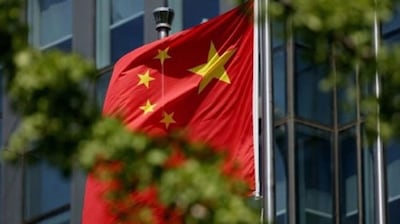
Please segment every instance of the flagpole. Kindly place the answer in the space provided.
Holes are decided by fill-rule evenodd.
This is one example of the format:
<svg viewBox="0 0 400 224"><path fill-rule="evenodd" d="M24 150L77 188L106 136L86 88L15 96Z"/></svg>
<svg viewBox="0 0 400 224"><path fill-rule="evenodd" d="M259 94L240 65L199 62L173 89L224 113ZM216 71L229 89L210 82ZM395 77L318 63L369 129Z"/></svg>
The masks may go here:
<svg viewBox="0 0 400 224"><path fill-rule="evenodd" d="M386 204L387 200L386 191L386 180L385 175L386 171L385 166L385 155L382 141L381 137L380 122L380 106L378 101L377 110L377 123L376 127L377 129L377 133L374 153L375 165L376 185L377 211L376 224L385 224L387 220L386 216L387 208ZM375 57L379 56L378 55L379 45L379 28L377 16L375 10L373 31L374 49ZM381 84L380 77L378 71L376 71L375 78L375 96L379 102Z"/></svg>
<svg viewBox="0 0 400 224"><path fill-rule="evenodd" d="M259 18L260 18L259 13L259 4L258 0L256 0L253 7L254 13L255 22L253 32L253 130L254 148L253 146L254 154L254 159L255 181L255 190L254 195L257 200L261 198L262 194L261 193L261 179L260 170L261 166L260 159L260 133L261 127L260 118L260 89L259 85L260 81L260 66L259 57L260 53L259 46L260 48L259 37L259 23L260 25Z"/></svg>
<svg viewBox="0 0 400 224"><path fill-rule="evenodd" d="M174 11L172 8L168 7L168 2L169 1L165 0L163 2L163 6L158 8L154 9L153 14L156 24L156 30L158 33L158 38L160 39L164 38L168 36L171 29L172 22L174 17Z"/></svg>
<svg viewBox="0 0 400 224"><path fill-rule="evenodd" d="M271 63L270 28L268 18L268 0L257 0L255 3L255 15L258 23L256 28L259 28L259 32L258 36L259 40L260 58L260 69L259 74L261 90L260 96L261 100L261 146L262 158L261 162L262 174L263 218L264 223L275 223L275 169L274 140L273 133L274 129L273 106L273 85Z"/></svg>

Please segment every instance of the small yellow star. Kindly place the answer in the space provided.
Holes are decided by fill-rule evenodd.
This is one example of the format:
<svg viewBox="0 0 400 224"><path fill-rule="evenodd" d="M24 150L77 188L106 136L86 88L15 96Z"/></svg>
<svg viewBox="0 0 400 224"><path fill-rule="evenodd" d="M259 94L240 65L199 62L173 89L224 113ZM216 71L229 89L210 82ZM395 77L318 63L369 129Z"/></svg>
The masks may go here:
<svg viewBox="0 0 400 224"><path fill-rule="evenodd" d="M168 114L168 113L164 111L163 114L163 118L160 122L165 124L166 128L167 129L168 129L170 124L172 123L176 123L177 122L173 119L174 113L174 112Z"/></svg>
<svg viewBox="0 0 400 224"><path fill-rule="evenodd" d="M144 114L146 114L154 111L154 106L155 108L156 104L153 104L149 101L151 100L147 100L145 105L141 106L140 109L143 110Z"/></svg>
<svg viewBox="0 0 400 224"><path fill-rule="evenodd" d="M150 76L150 73L148 69L144 74L138 74L139 80L139 81L137 85L141 85L142 84L147 88L149 88L150 81L153 81L154 79L154 78Z"/></svg>
<svg viewBox="0 0 400 224"><path fill-rule="evenodd" d="M168 54L169 47L163 50L160 50L159 48L157 56L153 59L159 59L162 66L163 64L164 66L164 61L167 59L171 58Z"/></svg>
<svg viewBox="0 0 400 224"><path fill-rule="evenodd" d="M230 79L224 67L227 62L234 53L236 51L233 49L225 51L220 57L212 41L210 47L208 54L208 59L206 63L195 67L189 70L190 71L199 75L203 77L199 85L198 94L210 83L212 79L217 79L230 85Z"/></svg>

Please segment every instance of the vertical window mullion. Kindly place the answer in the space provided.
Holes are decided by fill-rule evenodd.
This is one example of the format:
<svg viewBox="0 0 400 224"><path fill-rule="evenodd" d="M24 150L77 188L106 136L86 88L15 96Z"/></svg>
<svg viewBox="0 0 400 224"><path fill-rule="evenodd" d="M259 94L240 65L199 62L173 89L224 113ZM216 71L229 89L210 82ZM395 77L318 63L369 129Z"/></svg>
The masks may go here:
<svg viewBox="0 0 400 224"><path fill-rule="evenodd" d="M98 0L96 3L96 41L96 64L98 68L104 67L110 64L111 59L110 46L111 41L110 38L110 20L111 16L110 5L111 5L109 0L105 0L101 1Z"/></svg>
<svg viewBox="0 0 400 224"><path fill-rule="evenodd" d="M39 1L37 0L30 0L32 1L28 1L28 20L30 28L29 43L36 47L40 47L40 13Z"/></svg>
<svg viewBox="0 0 400 224"><path fill-rule="evenodd" d="M182 30L183 28L183 11L182 13L183 7L183 0L168 0L169 6L171 8L174 10L174 18L172 23L171 32L171 33L175 33Z"/></svg>
<svg viewBox="0 0 400 224"><path fill-rule="evenodd" d="M294 80L295 80L294 75L295 68L294 67L295 64L294 59L294 42L292 26L292 20L285 20L283 24L286 41L285 47L286 55L286 69L287 87L286 85L287 96L286 98L287 102L288 130L288 159L287 163L288 179L288 195L287 199L288 209L288 224L297 224L297 209L296 186L296 161L295 140L296 136L295 131L295 123L294 119L295 115L295 111ZM291 34L290 36L287 34Z"/></svg>

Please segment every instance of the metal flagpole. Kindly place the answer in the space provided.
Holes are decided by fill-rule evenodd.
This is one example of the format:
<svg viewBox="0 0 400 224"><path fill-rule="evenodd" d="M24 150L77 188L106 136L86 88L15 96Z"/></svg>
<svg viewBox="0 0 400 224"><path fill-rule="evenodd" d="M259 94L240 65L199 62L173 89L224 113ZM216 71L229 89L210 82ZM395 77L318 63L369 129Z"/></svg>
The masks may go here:
<svg viewBox="0 0 400 224"><path fill-rule="evenodd" d="M380 124L380 109L378 103L377 110L377 132L376 143L374 153L376 182L376 191L377 207L376 212L377 210L376 224L386 224L386 210L387 212L386 205L387 200L386 193L386 189L385 166L385 159L383 145L381 137ZM379 29L377 16L375 11L374 26L374 47L375 55L377 58L379 47ZM381 82L378 71L376 71L375 78L375 91L376 97L379 101L380 95Z"/></svg>
<svg viewBox="0 0 400 224"><path fill-rule="evenodd" d="M257 200L261 198L261 194L260 190L261 186L260 181L260 137L260 93L259 87L260 79L260 65L259 58L260 52L259 47L260 49L259 38L259 30L258 28L260 24L258 18L260 18L258 14L259 14L259 5L258 0L254 2L253 10L254 18L256 18L254 23L253 36L253 123L254 155L255 182L255 190L254 195Z"/></svg>
<svg viewBox="0 0 400 224"><path fill-rule="evenodd" d="M256 29L260 29L258 34L260 54L259 71L260 87L261 109L261 153L262 157L261 162L261 167L263 206L263 221L267 223L275 223L275 169L274 142L273 133L274 129L273 120L273 93L271 61L270 31L270 27L268 19L268 0L257 0L254 5L255 9L255 16L257 23Z"/></svg>

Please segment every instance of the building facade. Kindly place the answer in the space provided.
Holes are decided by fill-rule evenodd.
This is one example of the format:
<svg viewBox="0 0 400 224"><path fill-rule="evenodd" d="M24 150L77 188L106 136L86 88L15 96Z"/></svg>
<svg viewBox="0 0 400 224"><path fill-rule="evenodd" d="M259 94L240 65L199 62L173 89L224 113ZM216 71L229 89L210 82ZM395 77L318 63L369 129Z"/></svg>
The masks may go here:
<svg viewBox="0 0 400 224"><path fill-rule="evenodd" d="M304 56L312 48L303 39L286 36L288 21L272 23L271 46L274 102L275 156L276 221L280 224L324 224L335 223L352 224L359 223L374 224L376 208L374 178L374 148L366 144L359 104L348 100L347 89L343 87L327 92L320 89L319 82L326 77L330 62L315 64L306 60ZM31 44L41 50L58 49L68 52L76 52L95 62L99 72L96 86L89 91L93 92L100 108L103 101L114 63L124 54L144 44L157 39L152 11L163 4L160 0L29 0L26 6L26 19L30 27L29 38ZM49 224L80 223L85 180L85 176L77 169L70 178L64 178L53 168L43 162L33 165L21 163L14 166L6 164L1 165L0 200L0 224L17 223L36 224ZM169 6L176 11L171 33L191 27L220 14L233 7L235 1L221 0L169 0ZM400 143L396 140L384 145L386 164L387 223L394 224L400 222ZM18 124L18 120L11 110L6 97L2 97L3 101L1 106L2 142L6 142L12 132ZM389 44L400 41L400 12L392 21L381 26L381 40ZM351 79L351 84L357 87L358 79L355 73ZM33 151L29 156L36 157Z"/></svg>

